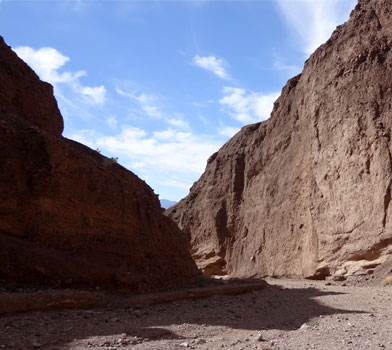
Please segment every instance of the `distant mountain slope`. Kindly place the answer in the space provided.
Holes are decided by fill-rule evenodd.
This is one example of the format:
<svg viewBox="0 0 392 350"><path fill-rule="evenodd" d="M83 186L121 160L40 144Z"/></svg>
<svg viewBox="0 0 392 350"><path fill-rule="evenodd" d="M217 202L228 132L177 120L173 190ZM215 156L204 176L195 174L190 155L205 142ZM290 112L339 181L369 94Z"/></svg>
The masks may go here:
<svg viewBox="0 0 392 350"><path fill-rule="evenodd" d="M149 187L135 175L118 164L83 145L62 137L63 121L50 85L39 80L38 76L8 47L0 36L0 275L2 279L56 286L100 288L140 292L191 284L198 272L189 252L187 240L174 222L163 215L158 198Z"/></svg>
<svg viewBox="0 0 392 350"><path fill-rule="evenodd" d="M192 187L188 196L166 212L191 238L192 253L198 265L207 274L229 274L237 276L302 276L312 278L324 278L331 275L371 274L373 268L392 258L392 143L392 0L360 0L348 22L336 29L329 40L308 59L301 74L289 80L275 104L271 117L268 121L245 127L208 160L206 171Z"/></svg>
<svg viewBox="0 0 392 350"><path fill-rule="evenodd" d="M162 208L167 209L176 204L178 202L174 201L173 201L165 199L160 199L160 203Z"/></svg>

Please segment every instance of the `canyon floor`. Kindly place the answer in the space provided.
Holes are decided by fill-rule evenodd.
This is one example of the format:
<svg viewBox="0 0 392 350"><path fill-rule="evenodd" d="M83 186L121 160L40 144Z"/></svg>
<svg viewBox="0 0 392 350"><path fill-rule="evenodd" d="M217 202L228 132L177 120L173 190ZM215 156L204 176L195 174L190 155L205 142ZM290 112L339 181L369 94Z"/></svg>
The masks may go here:
<svg viewBox="0 0 392 350"><path fill-rule="evenodd" d="M392 349L392 287L373 285L320 281L276 279L267 279L269 286L240 295L223 295L197 299L185 299L164 303L129 306L120 299L108 306L85 309L46 311L34 311L20 314L0 316L0 349L31 350L29 349L74 350L120 350L131 349L140 350L155 349L159 350L186 349L345 349ZM23 290L18 290L15 294L28 293Z"/></svg>

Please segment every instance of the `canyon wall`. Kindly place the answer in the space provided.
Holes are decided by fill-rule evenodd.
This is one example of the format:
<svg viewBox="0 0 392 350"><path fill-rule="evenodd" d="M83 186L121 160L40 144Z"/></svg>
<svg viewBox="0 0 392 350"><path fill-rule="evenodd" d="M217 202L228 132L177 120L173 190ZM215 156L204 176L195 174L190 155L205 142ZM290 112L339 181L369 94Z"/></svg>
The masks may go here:
<svg viewBox="0 0 392 350"><path fill-rule="evenodd" d="M96 288L140 292L190 285L198 274L197 269L189 253L189 243L173 221L163 215L158 198L146 183L114 161L79 143L62 137L63 121L50 85L39 80L38 76L8 47L0 36L0 279L26 283L41 284L50 286Z"/></svg>
<svg viewBox="0 0 392 350"><path fill-rule="evenodd" d="M299 276L311 278L324 278L331 275L347 275L371 273L373 268L392 258L392 215L391 196L392 174L391 141L392 111L392 0L360 0L347 23L336 28L330 39L318 49L306 62L302 73L288 81L275 105L270 119L265 122L246 126L209 159L205 172L190 190L190 195L166 212L191 238L192 253L198 265L207 275L226 274L237 276Z"/></svg>

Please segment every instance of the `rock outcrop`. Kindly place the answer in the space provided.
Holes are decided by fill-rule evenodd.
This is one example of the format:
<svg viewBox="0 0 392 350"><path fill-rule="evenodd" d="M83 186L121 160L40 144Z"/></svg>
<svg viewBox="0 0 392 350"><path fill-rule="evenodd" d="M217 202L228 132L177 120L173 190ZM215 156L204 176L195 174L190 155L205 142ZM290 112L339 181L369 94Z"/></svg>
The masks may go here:
<svg viewBox="0 0 392 350"><path fill-rule="evenodd" d="M0 104L1 108L26 120L36 125L43 130L59 136L63 133L63 119L58 108L57 103L53 95L53 88L50 84L40 81L38 77L25 62L19 59L17 55L5 44L3 38L0 36Z"/></svg>
<svg viewBox="0 0 392 350"><path fill-rule="evenodd" d="M190 284L198 273L195 265L189 253L189 245L183 234L172 220L164 216L157 197L149 186L132 173L118 164L83 145L61 136L63 122L49 84L41 82L37 76L25 63L21 61L1 39L0 44L0 279L57 286L102 288L140 292Z"/></svg>
<svg viewBox="0 0 392 350"><path fill-rule="evenodd" d="M336 29L329 40L319 48L306 62L302 73L288 81L274 107L271 117L268 121L245 127L208 160L206 171L193 186L188 196L167 212L191 238L192 253L198 265L207 274L230 274L236 276L301 276L311 278L324 278L330 275L348 275L372 272L374 267L392 258L392 207L391 203L392 169L391 144L392 108L392 0L360 0L348 22Z"/></svg>

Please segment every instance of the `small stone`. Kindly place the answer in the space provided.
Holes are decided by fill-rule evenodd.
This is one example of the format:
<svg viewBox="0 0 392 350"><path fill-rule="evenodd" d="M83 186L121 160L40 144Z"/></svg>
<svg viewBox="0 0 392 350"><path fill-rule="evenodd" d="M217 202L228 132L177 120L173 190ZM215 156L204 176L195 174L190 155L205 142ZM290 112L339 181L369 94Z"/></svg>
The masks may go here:
<svg viewBox="0 0 392 350"><path fill-rule="evenodd" d="M254 336L254 341L265 341L265 340L262 335L261 331L258 331L255 337Z"/></svg>
<svg viewBox="0 0 392 350"><path fill-rule="evenodd" d="M188 348L189 347L189 343L185 342L184 342L179 345L182 347L184 347Z"/></svg>
<svg viewBox="0 0 392 350"><path fill-rule="evenodd" d="M300 328L298 329L303 330L310 328L308 327L310 326L306 323L303 323L305 324L302 324Z"/></svg>
<svg viewBox="0 0 392 350"><path fill-rule="evenodd" d="M34 342L31 344L33 347L33 348L37 349L43 346L42 345L42 344L38 342Z"/></svg>

